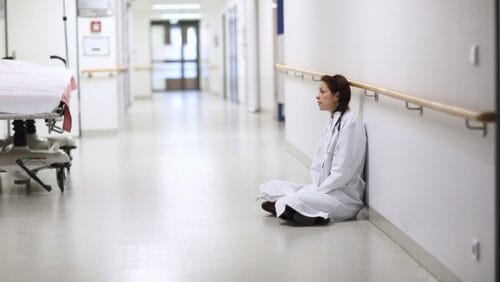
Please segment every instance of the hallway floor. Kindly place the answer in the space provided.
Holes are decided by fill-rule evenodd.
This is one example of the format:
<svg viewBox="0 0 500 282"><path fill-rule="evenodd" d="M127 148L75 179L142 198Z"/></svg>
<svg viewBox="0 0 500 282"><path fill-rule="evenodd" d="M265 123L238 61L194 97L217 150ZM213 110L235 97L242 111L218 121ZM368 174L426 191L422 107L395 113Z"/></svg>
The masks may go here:
<svg viewBox="0 0 500 282"><path fill-rule="evenodd" d="M266 214L255 199L259 184L268 179L285 179L297 182L308 182L308 169L286 151L284 125L277 122L269 115L249 113L242 108L209 94L179 93L155 94L151 100L138 100L130 110L124 130L119 135L83 137L74 153L73 166L66 193L58 192L54 172L42 175L54 188L49 194L34 184L29 193L23 186L13 185L7 175L2 175L0 199L0 281L384 281L436 281L433 277L416 263L408 254L368 221L351 221L315 227L296 227Z"/></svg>

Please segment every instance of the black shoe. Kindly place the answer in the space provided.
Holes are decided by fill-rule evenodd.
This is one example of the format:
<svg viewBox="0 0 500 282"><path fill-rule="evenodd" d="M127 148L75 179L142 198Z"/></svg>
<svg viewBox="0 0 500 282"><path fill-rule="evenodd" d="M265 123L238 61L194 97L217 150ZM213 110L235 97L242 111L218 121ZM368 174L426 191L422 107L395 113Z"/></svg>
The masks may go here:
<svg viewBox="0 0 500 282"><path fill-rule="evenodd" d="M297 212L292 208L287 205L286 204L284 212L278 217L285 220L293 220L293 217Z"/></svg>
<svg viewBox="0 0 500 282"><path fill-rule="evenodd" d="M293 216L294 221L298 224L304 226L321 225L325 225L329 223L330 222L330 218L327 218L325 219L321 217L311 217L305 216L299 213L295 213Z"/></svg>
<svg viewBox="0 0 500 282"><path fill-rule="evenodd" d="M266 211L274 215L276 215L275 203L274 202L266 201L262 203L261 207Z"/></svg>
<svg viewBox="0 0 500 282"><path fill-rule="evenodd" d="M327 218L325 219L321 217L317 217L316 220L316 224L321 225L325 225L329 224L330 220L330 218Z"/></svg>

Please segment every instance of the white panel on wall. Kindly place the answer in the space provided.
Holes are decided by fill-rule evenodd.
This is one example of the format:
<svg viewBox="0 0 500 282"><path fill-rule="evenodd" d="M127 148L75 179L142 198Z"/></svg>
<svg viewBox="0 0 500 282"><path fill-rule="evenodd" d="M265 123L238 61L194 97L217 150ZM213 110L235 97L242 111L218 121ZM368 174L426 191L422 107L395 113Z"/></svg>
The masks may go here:
<svg viewBox="0 0 500 282"><path fill-rule="evenodd" d="M229 6L225 0L219 1L210 1L210 5L202 5L202 12L203 16L201 20L200 29L200 51L202 82L201 86L202 90L214 94L223 96L225 88L229 89L229 81L225 81L228 85L224 86L224 76L230 73L224 73L225 69L229 69L224 63L224 49L229 50L227 45L228 43L228 35L226 29L226 38L224 38L224 29L227 28L227 19L223 23L223 16L227 11ZM230 61L226 57L226 64ZM233 1L233 6L235 1Z"/></svg>
<svg viewBox="0 0 500 282"><path fill-rule="evenodd" d="M110 78L105 75L97 75L90 79L82 77L81 91L82 95L81 99L82 107L82 114L81 118L83 134L84 136L86 131L111 130L118 130L118 112L117 83L115 78Z"/></svg>
<svg viewBox="0 0 500 282"><path fill-rule="evenodd" d="M256 0L248 0L244 1L245 23L243 36L245 37L245 44L246 68L245 72L247 76L244 78L247 96L246 105L247 110L254 112L260 110L260 95L259 74L258 76L259 66L258 38L257 31L258 26L257 9L258 9ZM266 52L265 50L261 50L261 52Z"/></svg>
<svg viewBox="0 0 500 282"><path fill-rule="evenodd" d="M203 68L207 76L207 80L203 86L203 90L222 96L224 87L223 82L223 43L224 45L223 37L223 33L222 13L220 8L215 10L209 10L207 14L204 14L202 21L202 25L203 29L200 35L201 44L201 56Z"/></svg>
<svg viewBox="0 0 500 282"><path fill-rule="evenodd" d="M259 78L260 86L259 90L260 96L260 105L263 110L274 114L276 110L276 101L274 85L274 39L276 32L275 28L276 20L274 16L276 10L273 6L273 0L266 0L262 1L258 1L258 7L259 15L258 13L259 31L258 30L259 38L259 44L258 49L260 50L259 55Z"/></svg>
<svg viewBox="0 0 500 282"><path fill-rule="evenodd" d="M131 79L131 92L134 97L151 97L151 73L149 68L151 67L150 50L150 36L149 38L150 30L149 13L142 10L134 5L133 16L131 47L132 52L131 63L132 68Z"/></svg>
<svg viewBox="0 0 500 282"><path fill-rule="evenodd" d="M6 56L5 50L6 38L5 27L6 29L5 21L6 23L5 14L5 0L0 0L0 57L2 57Z"/></svg>
<svg viewBox="0 0 500 282"><path fill-rule="evenodd" d="M209 15L204 15L204 18L200 20L199 30L200 28L199 35L200 59L200 89L209 92L210 90L210 57L209 55L211 46L210 42L211 34L210 29L212 21L211 16L208 20Z"/></svg>
<svg viewBox="0 0 500 282"><path fill-rule="evenodd" d="M399 1L395 0L371 1L288 1L285 5L285 64L330 73L341 73L352 79L398 90L417 96L478 110L493 111L495 98L494 83L494 0ZM481 132L467 130L465 120L426 109L422 117L405 109L404 103L388 98L381 98L378 102L363 99L357 106L367 126L369 151L368 178L369 204L431 254L464 281L493 281L494 267L494 207L493 203L495 170L494 159L494 128L490 123L488 137L483 137ZM316 90L316 85L289 77L285 82L287 114L287 141L310 156L316 143L318 131L316 124L323 124L325 118L315 113L306 93ZM479 262L472 260L470 251L473 237L481 242L481 258ZM473 44L479 46L479 64L470 64L469 59L470 48Z"/></svg>
<svg viewBox="0 0 500 282"><path fill-rule="evenodd" d="M248 99L248 95L246 87L247 56L246 49L246 33L245 29L246 15L244 6L245 4L243 0L236 0L236 8L237 30L237 44L238 78L238 96L239 103L245 105Z"/></svg>
<svg viewBox="0 0 500 282"><path fill-rule="evenodd" d="M81 78L81 109L82 131L98 131L117 130L119 126L119 109L121 109L121 105L118 98L118 87L119 79L116 74L110 75L107 73L96 73L90 78L87 76ZM104 17L102 18L79 18L78 21L80 44L79 52L80 60L80 70L102 68L115 68L118 66L117 61L117 42L116 37L117 30L115 17ZM109 54L105 55L85 55L83 45L84 37L106 37L109 41ZM92 21L97 21L101 22L101 32L97 33L91 32L90 27Z"/></svg>
<svg viewBox="0 0 500 282"><path fill-rule="evenodd" d="M5 41L6 43L5 36L6 38L5 29L5 0L0 0L0 58L6 56L5 49ZM5 121L0 121L0 138L6 137L7 133L7 122Z"/></svg>

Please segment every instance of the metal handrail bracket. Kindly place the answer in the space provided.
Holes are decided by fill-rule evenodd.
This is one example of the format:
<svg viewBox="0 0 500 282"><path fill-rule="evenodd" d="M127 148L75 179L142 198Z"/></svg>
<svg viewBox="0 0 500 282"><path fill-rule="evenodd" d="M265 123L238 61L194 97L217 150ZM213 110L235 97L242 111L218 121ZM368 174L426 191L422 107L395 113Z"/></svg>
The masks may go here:
<svg viewBox="0 0 500 282"><path fill-rule="evenodd" d="M416 110L420 112L420 116L424 115L423 114L423 106L417 107L412 107L408 104L410 103L406 101L405 104L407 109L410 110Z"/></svg>
<svg viewBox="0 0 500 282"><path fill-rule="evenodd" d="M466 127L471 130L482 130L483 132L483 137L486 137L487 133L487 123L485 122L482 123L482 126L474 126L470 124L470 120L469 119L465 119Z"/></svg>
<svg viewBox="0 0 500 282"><path fill-rule="evenodd" d="M364 96L368 98L374 98L375 101L378 102L378 99L379 97L377 92L373 92L373 94L368 94L367 90L365 88L364 90Z"/></svg>

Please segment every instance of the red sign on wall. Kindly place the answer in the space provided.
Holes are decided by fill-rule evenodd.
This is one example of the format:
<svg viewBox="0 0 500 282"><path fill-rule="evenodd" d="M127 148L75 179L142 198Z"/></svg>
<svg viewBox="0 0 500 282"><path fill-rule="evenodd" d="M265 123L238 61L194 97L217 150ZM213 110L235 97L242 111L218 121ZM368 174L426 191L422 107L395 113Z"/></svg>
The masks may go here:
<svg viewBox="0 0 500 282"><path fill-rule="evenodd" d="M100 33L101 31L101 21L91 21L90 24L90 29L92 33Z"/></svg>

